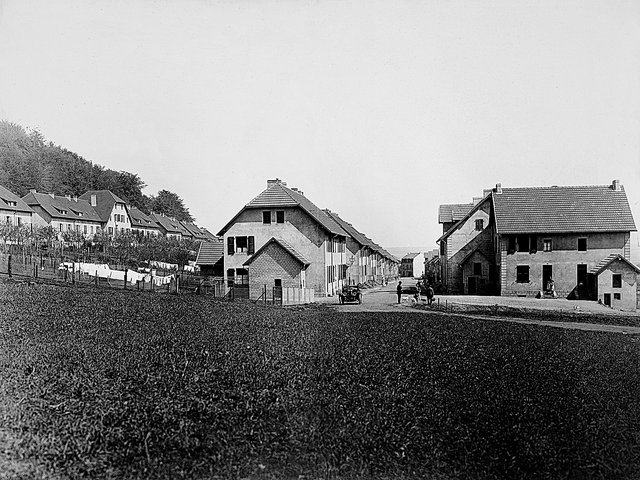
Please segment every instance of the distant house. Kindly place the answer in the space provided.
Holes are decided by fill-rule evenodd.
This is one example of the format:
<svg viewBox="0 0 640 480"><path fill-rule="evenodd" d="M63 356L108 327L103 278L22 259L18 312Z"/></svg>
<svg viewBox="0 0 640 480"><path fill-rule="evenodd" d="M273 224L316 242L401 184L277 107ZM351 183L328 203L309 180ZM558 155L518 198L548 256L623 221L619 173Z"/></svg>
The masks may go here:
<svg viewBox="0 0 640 480"><path fill-rule="evenodd" d="M491 190L439 238L443 285L452 293L534 296L549 290L551 279L556 295L604 300L605 287L596 279L612 269L630 269L630 235L636 228L625 192L619 181L614 180L611 185L587 186L502 188L499 183ZM632 275L621 272L624 285L630 288L619 287L620 301L626 302L632 290L629 281ZM637 301L634 293L629 303ZM618 260L608 262L612 257Z"/></svg>
<svg viewBox="0 0 640 480"><path fill-rule="evenodd" d="M120 231L131 231L131 223L126 202L115 194L109 190L92 190L84 193L79 198L90 203L97 213L101 222L102 230L108 234L113 235Z"/></svg>
<svg viewBox="0 0 640 480"><path fill-rule="evenodd" d="M424 253L420 252L415 253L408 253L401 259L401 263L399 268L399 272L401 277L407 277L416 278L421 277L424 273Z"/></svg>
<svg viewBox="0 0 640 480"><path fill-rule="evenodd" d="M293 286L300 288L314 288L316 295L334 295L347 281L347 258L346 241L348 234L325 212L312 203L301 191L287 187L285 182L276 179L267 181L267 188L247 204L219 231L218 235L224 237L225 247L224 263L225 267L225 280L237 286L256 286L258 281L265 282L263 287ZM250 298L257 298L263 289L250 288Z"/></svg>
<svg viewBox="0 0 640 480"><path fill-rule="evenodd" d="M160 228L153 218L135 207L129 206L128 211L131 224L131 231L143 236L156 236L160 234Z"/></svg>
<svg viewBox="0 0 640 480"><path fill-rule="evenodd" d="M637 296L638 288L638 276L640 269L626 258L619 254L613 254L603 260L589 271L589 278L591 283L589 286L593 297L603 304L618 310L629 311L635 311L638 306L638 300Z"/></svg>
<svg viewBox="0 0 640 480"><path fill-rule="evenodd" d="M161 233L169 239L173 239L180 240L183 236L184 228L179 221L175 220L174 218L168 217L163 214L150 213L150 216L157 224Z"/></svg>
<svg viewBox="0 0 640 480"><path fill-rule="evenodd" d="M4 187L0 185L0 222L17 226L25 226L31 228L33 221L34 210L25 203L22 199L12 192Z"/></svg>
<svg viewBox="0 0 640 480"><path fill-rule="evenodd" d="M208 241L204 241L200 244L196 260L196 264L200 269L201 275L206 276L224 277L224 245L221 238L220 240L212 242Z"/></svg>
<svg viewBox="0 0 640 480"><path fill-rule="evenodd" d="M207 240L207 235L197 226L193 222L180 221L181 226L182 224L183 229L187 231L188 235L183 234L183 237L189 238L196 241L200 241Z"/></svg>
<svg viewBox="0 0 640 480"><path fill-rule="evenodd" d="M77 197L66 196L44 193L40 193L32 189L28 194L23 197L23 202L31 207L35 213L32 224L39 226L50 226L59 233L75 231L81 233L86 239L101 231L103 223L95 209L86 201Z"/></svg>

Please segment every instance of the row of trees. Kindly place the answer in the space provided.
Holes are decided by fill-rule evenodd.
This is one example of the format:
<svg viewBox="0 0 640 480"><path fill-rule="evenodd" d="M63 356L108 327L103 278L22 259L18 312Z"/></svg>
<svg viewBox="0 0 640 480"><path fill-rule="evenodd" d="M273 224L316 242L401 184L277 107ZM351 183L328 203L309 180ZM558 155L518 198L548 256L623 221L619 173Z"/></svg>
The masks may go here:
<svg viewBox="0 0 640 480"><path fill-rule="evenodd" d="M134 206L147 213L152 211L174 217L183 221L194 221L180 196L167 190L160 190L157 195L146 196L141 191L146 185L138 175L123 171L115 171L93 163L72 152L45 140L42 134L36 130L26 131L22 126L6 121L0 121L0 184L20 196L26 195L30 189L61 195L80 195L89 190L110 190Z"/></svg>
<svg viewBox="0 0 640 480"><path fill-rule="evenodd" d="M162 236L145 236L129 231L120 231L112 235L105 232L98 233L87 239L83 233L74 230L58 232L50 226L42 227L19 226L6 223L0 225L0 247L4 253L10 252L28 255L43 255L59 257L70 257L76 260L84 258L88 261L116 264L133 268L147 265L151 260L176 264L181 267L196 258L199 242L191 240L182 240L172 239Z"/></svg>

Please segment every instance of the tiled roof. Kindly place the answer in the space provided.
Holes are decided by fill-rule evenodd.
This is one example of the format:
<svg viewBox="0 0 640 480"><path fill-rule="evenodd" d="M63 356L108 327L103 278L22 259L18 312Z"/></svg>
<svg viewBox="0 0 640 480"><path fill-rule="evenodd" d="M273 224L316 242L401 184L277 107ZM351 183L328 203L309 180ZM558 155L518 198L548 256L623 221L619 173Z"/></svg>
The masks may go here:
<svg viewBox="0 0 640 480"><path fill-rule="evenodd" d="M335 221L303 195L287 187L281 183L276 183L270 186L250 202L235 216L225 226L218 234L220 237L232 225L235 220L246 208L256 208L300 207L316 221L321 226L331 234L343 236L349 236Z"/></svg>
<svg viewBox="0 0 640 480"><path fill-rule="evenodd" d="M191 236L198 240L202 240L206 238L205 234L194 224L190 222L180 221L181 224L183 228L189 232Z"/></svg>
<svg viewBox="0 0 640 480"><path fill-rule="evenodd" d="M62 196L52 196L45 193L31 192L22 198L26 204L33 206L39 205L45 211L53 218L74 221L80 220L101 223L101 219L90 203L82 199L75 200Z"/></svg>
<svg viewBox="0 0 640 480"><path fill-rule="evenodd" d="M492 192L497 230L499 234L535 233L635 231L636 227L624 189L615 190L609 185L602 186L572 186L552 187L502 188L502 193Z"/></svg>
<svg viewBox="0 0 640 480"><path fill-rule="evenodd" d="M472 206L472 208L454 225L441 236L435 243L438 243L445 239L455 232L460 225L464 224L467 218L468 218L479 209L480 209L483 204L491 199L491 195L488 195L476 204Z"/></svg>
<svg viewBox="0 0 640 480"><path fill-rule="evenodd" d="M158 225L154 219L137 208L135 207L129 207L128 210L131 222L132 228L144 228L159 229Z"/></svg>
<svg viewBox="0 0 640 480"><path fill-rule="evenodd" d="M196 265L214 265L223 258L224 254L224 246L221 241L213 242L202 241L200 246L196 260Z"/></svg>
<svg viewBox="0 0 640 480"><path fill-rule="evenodd" d="M611 254L600 262L593 268L588 272L597 275L606 269L609 265L615 261L621 261L627 264L638 273L640 273L640 268L619 254Z"/></svg>
<svg viewBox="0 0 640 480"><path fill-rule="evenodd" d="M169 233L174 234L182 234L183 228L178 221L166 216L159 214L152 213L150 216L162 229Z"/></svg>
<svg viewBox="0 0 640 480"><path fill-rule="evenodd" d="M455 222L460 220L474 207L474 203L469 203L467 204L448 204L440 205L439 208L438 223L446 223Z"/></svg>
<svg viewBox="0 0 640 480"><path fill-rule="evenodd" d="M18 212L33 213L33 210L20 197L4 187L0 185L0 210Z"/></svg>
<svg viewBox="0 0 640 480"><path fill-rule="evenodd" d="M351 224L342 219L338 214L329 210L324 210L324 212L336 222L347 233L357 242L362 246L371 246L371 241L369 240Z"/></svg>
<svg viewBox="0 0 640 480"><path fill-rule="evenodd" d="M246 261L244 263L245 266L250 264L255 259L259 256L266 247L272 243L276 243L293 257L305 267L311 264L305 257L300 254L289 244L285 241L278 238L273 237L268 241L261 247Z"/></svg>
<svg viewBox="0 0 640 480"><path fill-rule="evenodd" d="M407 253L403 258L403 260L408 259L413 259L417 257L421 253Z"/></svg>
<svg viewBox="0 0 640 480"><path fill-rule="evenodd" d="M109 221L115 203L121 203L126 205L126 202L109 190L90 190L81 195L79 198L85 200L90 203L92 194L96 196L96 206L94 208L103 223Z"/></svg>
<svg viewBox="0 0 640 480"><path fill-rule="evenodd" d="M221 241L223 240L219 237L217 237L214 235L207 229L203 227L200 227L200 229L203 233L208 241Z"/></svg>

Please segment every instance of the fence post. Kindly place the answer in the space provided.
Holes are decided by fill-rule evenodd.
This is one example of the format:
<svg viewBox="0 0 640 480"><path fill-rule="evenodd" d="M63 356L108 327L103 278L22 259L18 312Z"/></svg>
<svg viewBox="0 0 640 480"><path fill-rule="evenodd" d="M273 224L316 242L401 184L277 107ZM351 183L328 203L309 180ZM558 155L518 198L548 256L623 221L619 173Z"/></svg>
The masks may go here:
<svg viewBox="0 0 640 480"><path fill-rule="evenodd" d="M124 277L124 287L125 291L127 288L128 270L125 266Z"/></svg>
<svg viewBox="0 0 640 480"><path fill-rule="evenodd" d="M8 275L10 279L12 276L12 255L13 254L9 253L8 258Z"/></svg>

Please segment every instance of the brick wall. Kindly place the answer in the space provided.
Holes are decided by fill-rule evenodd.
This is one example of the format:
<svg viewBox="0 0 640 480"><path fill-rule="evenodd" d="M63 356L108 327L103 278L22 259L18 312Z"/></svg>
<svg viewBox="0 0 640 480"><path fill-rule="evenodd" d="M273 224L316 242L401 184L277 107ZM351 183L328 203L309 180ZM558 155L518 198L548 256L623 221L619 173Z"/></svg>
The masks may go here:
<svg viewBox="0 0 640 480"><path fill-rule="evenodd" d="M249 276L250 298L256 299L262 294L265 284L268 290L275 286L274 280L279 278L282 282L282 287L302 287L302 265L287 252L277 244L271 242L249 266Z"/></svg>

